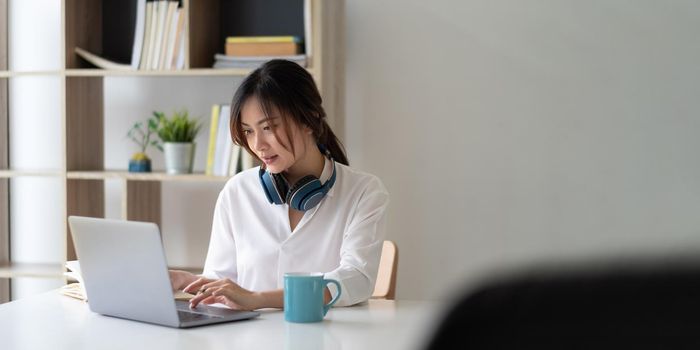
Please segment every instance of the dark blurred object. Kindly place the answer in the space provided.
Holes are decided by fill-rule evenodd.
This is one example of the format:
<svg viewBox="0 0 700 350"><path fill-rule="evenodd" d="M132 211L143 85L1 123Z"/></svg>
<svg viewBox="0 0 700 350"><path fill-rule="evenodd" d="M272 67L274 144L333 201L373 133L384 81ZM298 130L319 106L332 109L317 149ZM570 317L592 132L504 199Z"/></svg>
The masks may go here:
<svg viewBox="0 0 700 350"><path fill-rule="evenodd" d="M700 262L654 265L647 263L638 265L626 264L624 268L582 268L543 272L532 272L491 282L460 299L441 324L429 344L428 349L538 349L545 348L574 349L657 349L700 348Z"/></svg>

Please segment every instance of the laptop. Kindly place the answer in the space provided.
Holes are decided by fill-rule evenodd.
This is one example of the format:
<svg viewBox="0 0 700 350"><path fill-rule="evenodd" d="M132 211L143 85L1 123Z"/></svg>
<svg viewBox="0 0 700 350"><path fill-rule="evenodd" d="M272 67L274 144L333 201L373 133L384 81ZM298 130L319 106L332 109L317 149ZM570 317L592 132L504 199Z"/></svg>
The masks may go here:
<svg viewBox="0 0 700 350"><path fill-rule="evenodd" d="M81 269L89 306L92 311L104 315L172 327L183 328L248 319L259 316L260 312L231 310L231 309L200 304L194 309L190 309L188 301L175 301L158 227L152 223L70 216L68 220Z"/></svg>

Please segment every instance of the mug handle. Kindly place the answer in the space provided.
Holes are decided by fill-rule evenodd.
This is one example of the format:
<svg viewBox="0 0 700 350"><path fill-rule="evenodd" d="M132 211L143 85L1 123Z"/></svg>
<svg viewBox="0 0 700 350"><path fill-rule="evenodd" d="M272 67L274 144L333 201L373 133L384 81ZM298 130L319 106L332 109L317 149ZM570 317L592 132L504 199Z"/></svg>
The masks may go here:
<svg viewBox="0 0 700 350"><path fill-rule="evenodd" d="M338 293L335 298L332 299L328 304L324 305L323 310L324 311L323 315L325 316L331 307L336 303L339 298L341 294L341 287L338 281L330 279L323 279L324 287L330 283L334 283L338 290Z"/></svg>

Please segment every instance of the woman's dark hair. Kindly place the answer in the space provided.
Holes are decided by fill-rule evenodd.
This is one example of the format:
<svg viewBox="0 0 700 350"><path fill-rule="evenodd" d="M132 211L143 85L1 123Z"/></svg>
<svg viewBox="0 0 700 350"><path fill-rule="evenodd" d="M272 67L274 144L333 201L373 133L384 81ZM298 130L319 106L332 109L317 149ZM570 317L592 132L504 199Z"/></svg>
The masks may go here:
<svg viewBox="0 0 700 350"><path fill-rule="evenodd" d="M267 62L247 76L234 94L231 106L230 132L234 142L246 148L251 155L257 157L248 144L241 123L241 111L245 102L251 97L256 97L267 119L271 119L275 112L281 113L280 119L290 141L292 137L287 118L291 118L298 126L305 126L311 129L319 147L329 151L334 160L345 165L349 165L343 146L331 129L326 120L326 114L322 106L322 99L312 76L302 67L291 61L276 59ZM293 142L289 143L294 153Z"/></svg>

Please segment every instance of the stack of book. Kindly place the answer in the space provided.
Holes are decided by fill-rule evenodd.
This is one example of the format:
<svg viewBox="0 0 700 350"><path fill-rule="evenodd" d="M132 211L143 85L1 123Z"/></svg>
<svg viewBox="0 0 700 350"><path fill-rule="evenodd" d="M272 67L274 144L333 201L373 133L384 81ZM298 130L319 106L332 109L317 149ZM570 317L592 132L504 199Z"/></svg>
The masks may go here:
<svg viewBox="0 0 700 350"><path fill-rule="evenodd" d="M130 63L123 63L117 62L109 57L102 57L79 47L75 47L75 52L84 59L98 67L106 69L123 70L180 70L185 68L185 23L187 17L179 1L163 0L150 1L142 0L137 0L136 7L133 34L133 44ZM116 33L115 35L128 35L128 33Z"/></svg>
<svg viewBox="0 0 700 350"><path fill-rule="evenodd" d="M214 68L255 68L272 59L286 59L297 63L304 67L306 66L306 55L302 53L301 43L303 42L296 36L248 36L246 37L230 37L226 38L225 54L216 54Z"/></svg>
<svg viewBox="0 0 700 350"><path fill-rule="evenodd" d="M230 131L230 115L231 109L229 104L219 105L217 104L212 106L210 129L210 135L207 155L206 174L217 176L232 176L241 171L254 167L255 163L253 157L242 147L233 143Z"/></svg>

